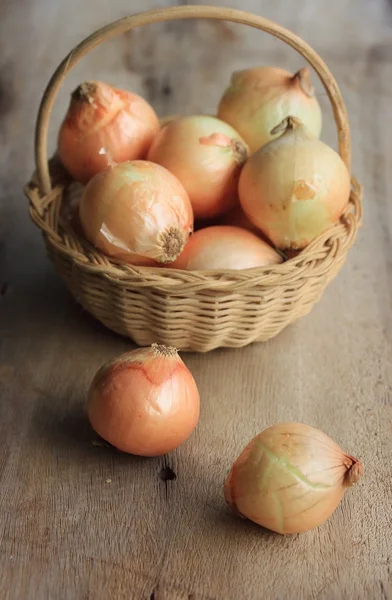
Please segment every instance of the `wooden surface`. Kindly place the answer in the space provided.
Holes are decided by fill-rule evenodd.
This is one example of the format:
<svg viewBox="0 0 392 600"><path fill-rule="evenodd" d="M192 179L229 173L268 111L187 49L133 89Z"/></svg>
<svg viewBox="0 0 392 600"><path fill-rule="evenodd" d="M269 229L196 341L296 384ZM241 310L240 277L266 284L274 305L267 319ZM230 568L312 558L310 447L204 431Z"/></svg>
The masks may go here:
<svg viewBox="0 0 392 600"><path fill-rule="evenodd" d="M298 33L320 53L336 77L346 100L353 131L353 171L365 186L365 221L358 241L343 270L311 314L268 343L239 350L184 356L199 385L202 400L201 421L193 437L182 447L163 459L138 459L115 452L101 444L88 425L84 407L86 391L93 374L104 361L132 346L106 330L78 308L48 263L40 236L30 222L21 188L31 175L34 120L43 89L56 66L72 46L99 26L131 12L167 4L162 2L85 0L79 9L77 0L0 0L0 399L0 599L5 600L113 600L369 599L392 599L392 259L392 6L388 0L304 0L300 3L246 0L229 3L272 19ZM72 88L84 78L99 78L140 91L162 114L213 110L232 70L258 64L274 64L294 70L303 64L296 54L279 42L245 27L205 22L180 22L152 27L118 38L90 54L72 73L57 102L51 132L52 146ZM281 537L230 515L223 502L222 484L229 467L247 441L264 427L283 420L302 421L320 428L364 462L364 481L348 493L333 517L321 528L299 536ZM324 140L335 144L334 127L324 93L318 88L325 115ZM177 477L164 482L167 465Z"/></svg>

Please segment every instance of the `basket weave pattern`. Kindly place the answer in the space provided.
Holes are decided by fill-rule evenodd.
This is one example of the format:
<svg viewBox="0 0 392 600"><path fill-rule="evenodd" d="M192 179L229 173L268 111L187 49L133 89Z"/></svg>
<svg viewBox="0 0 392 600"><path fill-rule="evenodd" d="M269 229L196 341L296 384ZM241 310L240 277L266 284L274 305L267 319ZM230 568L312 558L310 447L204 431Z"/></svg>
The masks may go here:
<svg viewBox="0 0 392 600"><path fill-rule="evenodd" d="M86 310L115 332L128 336L141 346L156 342L173 345L182 350L209 351L221 346L240 347L255 341L264 341L276 335L286 326L307 313L320 298L325 288L340 269L355 239L362 217L361 186L353 179L349 206L338 223L315 240L303 251L283 264L243 271L192 272L161 268L134 267L108 258L84 240L63 216L62 206L66 200L69 179L61 169L53 168L49 171L46 153L46 141L49 117L56 93L65 74L77 60L91 48L114 34L142 24L174 18L216 18L245 23L269 32L286 41L302 53L317 70L331 98L339 132L340 153L349 167L349 134L345 119L345 109L335 82L318 56L293 34L259 17L228 9L182 6L128 17L92 35L65 59L53 77L44 95L37 124L36 149L37 174L25 189L30 202L30 215L43 234L49 256L72 294Z"/></svg>

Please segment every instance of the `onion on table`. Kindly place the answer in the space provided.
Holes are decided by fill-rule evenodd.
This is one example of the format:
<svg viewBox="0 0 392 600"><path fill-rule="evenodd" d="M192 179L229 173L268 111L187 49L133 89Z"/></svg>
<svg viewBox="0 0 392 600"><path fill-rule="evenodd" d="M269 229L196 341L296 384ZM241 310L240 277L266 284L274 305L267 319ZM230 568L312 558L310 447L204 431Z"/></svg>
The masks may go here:
<svg viewBox="0 0 392 600"><path fill-rule="evenodd" d="M232 75L231 83L221 100L218 110L218 117L232 125L240 134L253 153L280 134L272 131L288 116L297 117L317 137L321 136L322 120L321 110L312 85L309 68L305 67L301 69L294 75L284 69L269 67L258 67L236 72Z"/></svg>
<svg viewBox="0 0 392 600"><path fill-rule="evenodd" d="M154 344L150 347L133 350L105 364L96 374L91 384L88 395L88 415L92 428L105 440L121 451L143 456L156 456L164 454L176 448L188 438L196 426L199 417L200 401L197 386L192 375L178 354L176 348Z"/></svg>
<svg viewBox="0 0 392 600"><path fill-rule="evenodd" d="M126 161L145 158L155 135L159 130L159 120L154 110L142 97L128 91L118 89L99 81L90 81L82 84L73 92L67 114L61 126L58 141L58 150L61 161L73 178L86 184L92 177L109 165Z"/></svg>
<svg viewBox="0 0 392 600"><path fill-rule="evenodd" d="M174 119L164 125L154 140L148 154L148 159L165 167L179 178L188 194L193 208L195 218L200 219L212 218L227 211L238 201L237 188L241 169L248 155L248 148L238 133L228 124L214 117L205 114Z"/></svg>
<svg viewBox="0 0 392 600"><path fill-rule="evenodd" d="M356 483L362 475L362 466L359 460L347 454L328 436L315 428L299 423L283 423L271 427L263 431L248 444L234 463L226 480L224 492L226 501L234 512L268 529L282 534L299 533L317 527L330 517L341 501L347 488Z"/></svg>
<svg viewBox="0 0 392 600"><path fill-rule="evenodd" d="M233 269L237 270L275 265L282 262L282 257L269 245L254 234L239 227L227 226L213 226L199 230L190 237L183 251L175 262L171 263L170 267L187 270L206 270Z"/></svg>
<svg viewBox="0 0 392 600"><path fill-rule="evenodd" d="M239 198L243 209L250 221L256 225L276 247L285 250L298 250L303 248L319 235L332 226L341 216L348 204L350 192L350 175L341 157L332 149L313 135L298 119L290 116L278 126L280 136L262 147L249 158L242 171L239 183Z"/></svg>
<svg viewBox="0 0 392 600"><path fill-rule="evenodd" d="M181 252L193 227L193 212L188 196L182 185L174 175L162 167L147 161L129 161L107 168L92 179L86 187L79 203L79 215L82 228L87 240L107 255L135 265L153 266L174 261Z"/></svg>

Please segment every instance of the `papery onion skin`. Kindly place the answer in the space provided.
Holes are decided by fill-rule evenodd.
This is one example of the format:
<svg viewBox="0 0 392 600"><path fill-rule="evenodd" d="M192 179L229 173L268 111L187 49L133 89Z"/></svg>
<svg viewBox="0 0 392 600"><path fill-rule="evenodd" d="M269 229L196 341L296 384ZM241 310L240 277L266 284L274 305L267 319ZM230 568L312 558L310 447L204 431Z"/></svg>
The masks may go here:
<svg viewBox="0 0 392 600"><path fill-rule="evenodd" d="M224 94L218 109L219 118L231 124L240 134L253 152L279 135L271 133L273 129L285 118L291 115L299 118L316 137L320 136L322 125L322 113L311 83L309 70L306 66L294 75L280 68L268 67L259 67L237 72L232 75L231 84Z"/></svg>
<svg viewBox="0 0 392 600"><path fill-rule="evenodd" d="M213 226L198 230L191 236L183 251L175 262L171 263L170 267L186 270L221 270L232 269L239 270L258 267L265 267L282 263L282 257L270 246L254 234L238 227L228 226Z"/></svg>
<svg viewBox="0 0 392 600"><path fill-rule="evenodd" d="M107 255L132 264L152 266L173 261L180 253L193 227L193 213L187 193L175 176L161 166L145 161L130 161L108 168L94 177L86 187L79 205L79 215L84 234L89 241Z"/></svg>
<svg viewBox="0 0 392 600"><path fill-rule="evenodd" d="M271 427L263 431L248 444L234 463L225 483L225 495L226 501L233 511L273 531L283 534L299 533L317 527L329 518L342 499L346 488L357 482L362 475L362 465L357 459L347 454L328 436L315 428L299 423L283 423Z"/></svg>
<svg viewBox="0 0 392 600"><path fill-rule="evenodd" d="M242 171L239 184L239 195L241 206L248 217L266 236L279 249L302 249L319 235L331 227L341 216L348 204L350 192L350 177L347 169L340 156L331 148L316 138L295 118L290 117L280 125L286 129L281 136L261 148L249 158Z"/></svg>
<svg viewBox="0 0 392 600"><path fill-rule="evenodd" d="M159 120L153 108L141 97L136 94L116 88L99 81L92 81L81 84L73 93L68 111L60 129L58 141L58 150L61 161L73 178L86 184L93 176L104 169L109 165L126 161L145 158L154 137L159 132Z"/></svg>
<svg viewBox="0 0 392 600"><path fill-rule="evenodd" d="M248 148L239 135L231 126L214 117L205 114L174 119L164 126L154 140L148 154L148 159L165 167L178 177L189 195L196 218L201 219L211 218L227 211L238 201L237 192L238 181L241 169L248 155Z"/></svg>
<svg viewBox="0 0 392 600"><path fill-rule="evenodd" d="M194 430L199 418L200 402L197 386L191 373L179 356L175 348L155 344L151 347L139 349L127 353L105 364L96 374L91 384L88 396L88 416L92 427L101 437L121 451L142 456L158 456L171 451L184 442Z"/></svg>

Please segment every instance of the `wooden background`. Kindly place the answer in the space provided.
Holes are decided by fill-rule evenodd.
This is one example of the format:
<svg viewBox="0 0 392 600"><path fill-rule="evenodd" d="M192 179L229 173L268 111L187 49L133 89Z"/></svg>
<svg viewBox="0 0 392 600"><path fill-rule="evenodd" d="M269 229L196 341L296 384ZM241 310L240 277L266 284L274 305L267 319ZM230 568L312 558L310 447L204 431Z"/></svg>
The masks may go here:
<svg viewBox="0 0 392 600"><path fill-rule="evenodd" d="M184 356L200 387L202 406L200 424L188 443L167 457L145 460L117 453L101 444L88 425L84 407L86 391L93 374L104 361L132 346L103 328L77 306L49 265L39 234L30 223L22 187L31 174L33 126L41 93L54 69L71 47L99 26L132 12L165 5L166 1L97 0L0 0L0 429L0 599L5 600L146 600L392 599L392 485L392 4L386 0L241 0L226 3L271 18L302 36L324 57L342 88L353 128L353 170L365 187L365 224L343 270L311 314L268 343L239 350L219 350L207 356ZM301 68L301 58L279 41L242 26L204 22L180 22L147 28L118 38L93 52L73 71L60 96L53 119L51 149L72 88L85 78L99 78L140 91L161 113L213 111L232 70L258 64ZM364 462L365 474L361 483L349 493L331 519L319 529L299 536L281 537L230 515L223 502L222 483L229 467L247 441L267 425L286 420L302 421L320 428ZM334 128L323 89L317 88L326 115L323 138L334 144ZM163 467L170 466L177 479L163 481Z"/></svg>

